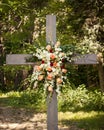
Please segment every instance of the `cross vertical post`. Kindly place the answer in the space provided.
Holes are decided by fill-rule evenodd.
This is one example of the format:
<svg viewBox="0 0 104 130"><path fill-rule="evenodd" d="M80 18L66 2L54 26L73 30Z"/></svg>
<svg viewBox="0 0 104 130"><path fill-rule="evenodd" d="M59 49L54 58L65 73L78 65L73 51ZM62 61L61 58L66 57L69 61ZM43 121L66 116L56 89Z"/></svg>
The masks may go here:
<svg viewBox="0 0 104 130"><path fill-rule="evenodd" d="M58 130L58 116L57 101L57 95L55 90L54 90L52 95L51 100L48 94L47 101L47 130ZM56 16L54 15L47 15L46 18L46 41L47 43L51 43L53 46L56 42Z"/></svg>
<svg viewBox="0 0 104 130"><path fill-rule="evenodd" d="M54 15L46 15L46 41L47 43L51 43L53 46L56 42L56 16Z"/></svg>

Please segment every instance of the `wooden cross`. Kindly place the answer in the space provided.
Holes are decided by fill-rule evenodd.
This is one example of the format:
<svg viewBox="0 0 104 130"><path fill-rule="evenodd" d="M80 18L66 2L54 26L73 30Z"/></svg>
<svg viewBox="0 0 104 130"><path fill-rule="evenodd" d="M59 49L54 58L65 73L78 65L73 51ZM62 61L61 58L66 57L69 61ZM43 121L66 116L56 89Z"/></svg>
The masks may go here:
<svg viewBox="0 0 104 130"><path fill-rule="evenodd" d="M49 97L47 97L47 129L50 130L58 130L58 117L57 102L57 95L55 91L54 90L51 101L49 101ZM46 18L46 41L47 43L51 43L53 46L56 42L56 16L54 15L47 15ZM31 57L31 55L29 54L9 54L8 56L7 54L6 60L6 64L11 65L31 65L35 63L28 63L26 62L26 58ZM97 60L97 56L94 54L87 54L82 57L83 58L78 58L74 57L74 63L72 64L79 64L77 65L84 64L98 64Z"/></svg>

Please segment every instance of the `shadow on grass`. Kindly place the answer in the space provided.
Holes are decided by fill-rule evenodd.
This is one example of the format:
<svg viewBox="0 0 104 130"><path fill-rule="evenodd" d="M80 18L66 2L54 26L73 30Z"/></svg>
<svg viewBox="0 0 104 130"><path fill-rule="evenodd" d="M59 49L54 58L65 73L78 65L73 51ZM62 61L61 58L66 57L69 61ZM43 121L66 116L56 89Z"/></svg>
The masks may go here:
<svg viewBox="0 0 104 130"><path fill-rule="evenodd" d="M19 97L1 97L0 100L0 106L3 106L1 107L0 108L0 120L1 124L5 124L5 128L3 129L7 129L7 125L6 124L17 124L21 127L17 128L20 130L24 128L26 130L30 129L32 130L36 129L37 130L39 129L44 130L43 128L46 128L46 114L42 113L42 106L38 106L38 103L34 101L35 102L31 101L32 100L26 102L27 99L28 98L20 100L22 99ZM93 113L93 111L90 116L90 112L85 112L81 113L75 112L69 112L65 114L64 115L65 118L61 117L62 119L58 122L62 122L60 124L67 126L68 128L73 125L78 127L82 130L104 130L104 112L97 112ZM87 113L87 115L85 116L83 115ZM34 102L34 105L32 108L32 106ZM3 127L1 126L0 126L1 129ZM11 130L11 128L9 129ZM74 128L73 130L75 130ZM30 109L31 108L33 109ZM30 124L32 125L29 125ZM30 128L31 127L33 128Z"/></svg>
<svg viewBox="0 0 104 130"><path fill-rule="evenodd" d="M25 96L26 97L20 96L22 97L15 97L17 96L13 97L14 96L10 97L0 97L0 106L11 106L17 108L24 108L29 109L27 108L31 109L35 109L33 110L37 113L38 112L42 113L40 112L46 112L46 107L45 103L41 104L43 103L39 102L39 100L42 100L40 99L37 101L35 98L31 99L33 98L29 98ZM41 109L42 108L44 109Z"/></svg>
<svg viewBox="0 0 104 130"><path fill-rule="evenodd" d="M25 108L21 107L22 105L19 106L18 103L20 99L19 97L2 97L4 98L0 98L0 130L3 129L1 130L6 130L6 129L10 130L14 129L13 130L17 129L22 130L29 130L27 129L35 130L33 129L38 130L44 130L45 127L46 129L46 114L41 112L37 113L38 112L34 110L36 109L30 109L28 104L27 108L25 105ZM15 107L16 102L17 104ZM15 101L14 103L12 102ZM25 102L24 104L26 105Z"/></svg>
<svg viewBox="0 0 104 130"><path fill-rule="evenodd" d="M0 105L7 106L13 106L16 105L14 106L18 105L20 98L18 97L0 97Z"/></svg>
<svg viewBox="0 0 104 130"><path fill-rule="evenodd" d="M72 118L68 119L62 119L61 122L62 124L68 126L73 124L77 126L77 127L82 129L83 130L104 130L104 112L102 115L99 111L98 114L91 117L81 117L83 118L79 117L75 117L71 119ZM70 115L69 116L70 118Z"/></svg>

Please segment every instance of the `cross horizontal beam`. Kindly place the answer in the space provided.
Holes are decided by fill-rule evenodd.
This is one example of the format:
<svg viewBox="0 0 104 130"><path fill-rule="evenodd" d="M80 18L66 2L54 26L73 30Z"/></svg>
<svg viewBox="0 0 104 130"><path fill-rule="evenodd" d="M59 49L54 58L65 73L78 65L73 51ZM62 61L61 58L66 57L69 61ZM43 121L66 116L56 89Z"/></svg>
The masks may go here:
<svg viewBox="0 0 104 130"><path fill-rule="evenodd" d="M84 65L87 64L85 65L90 64L98 64L97 57L97 55L95 54L86 54L84 55L78 55L74 57L72 57L73 61L73 64L82 65Z"/></svg>
<svg viewBox="0 0 104 130"><path fill-rule="evenodd" d="M7 54L6 60L6 64L11 65L33 65L37 63L35 62L36 63L31 62L27 62L26 59L31 57L33 55L29 54L9 54L8 56ZM96 54L87 54L83 55L79 55L75 57L73 57L73 63L70 64L73 64L83 65L86 64L98 64L97 58Z"/></svg>
<svg viewBox="0 0 104 130"><path fill-rule="evenodd" d="M8 54L6 57L6 64L11 65L31 65L35 63L30 62L26 62L26 59L30 58L32 55L30 54Z"/></svg>

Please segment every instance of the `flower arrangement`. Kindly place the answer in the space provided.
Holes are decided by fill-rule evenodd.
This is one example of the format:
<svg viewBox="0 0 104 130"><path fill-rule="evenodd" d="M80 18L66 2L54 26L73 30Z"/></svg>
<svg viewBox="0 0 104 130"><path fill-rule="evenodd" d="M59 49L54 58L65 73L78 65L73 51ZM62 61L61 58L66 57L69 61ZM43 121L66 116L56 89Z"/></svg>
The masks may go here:
<svg viewBox="0 0 104 130"><path fill-rule="evenodd" d="M32 84L33 82L34 84L35 85L36 85L41 82L44 84L44 90L50 93L52 93L54 89L59 95L61 87L64 83L64 81L66 78L67 69L65 67L65 62L67 58L67 56L63 51L62 53L62 49L60 47L60 42L58 42L54 45L56 46L52 46L48 44L46 47L47 48L40 48L36 49L36 53L33 54L33 56L37 57L40 62L41 62L40 65L38 65L34 66L33 73L31 77Z"/></svg>

